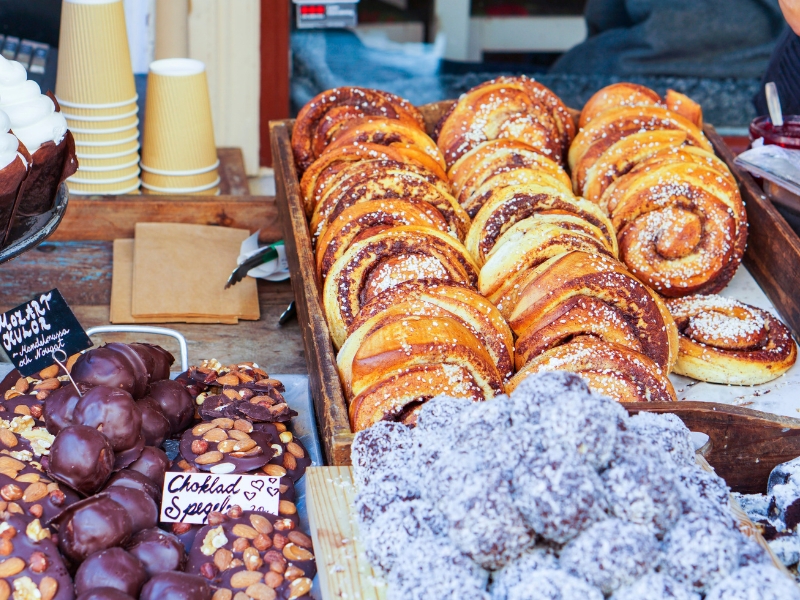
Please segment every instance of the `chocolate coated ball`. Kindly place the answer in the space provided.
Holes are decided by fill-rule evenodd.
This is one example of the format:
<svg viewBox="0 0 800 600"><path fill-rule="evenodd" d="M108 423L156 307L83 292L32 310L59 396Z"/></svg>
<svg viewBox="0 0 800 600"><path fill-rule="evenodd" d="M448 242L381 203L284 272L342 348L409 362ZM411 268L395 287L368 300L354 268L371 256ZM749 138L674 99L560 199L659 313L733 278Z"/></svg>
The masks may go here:
<svg viewBox="0 0 800 600"><path fill-rule="evenodd" d="M147 477L156 484L159 488L163 488L164 477L167 470L171 466L171 462L164 451L156 447L148 446L143 449L142 453L138 459L127 468L130 470L137 471Z"/></svg>
<svg viewBox="0 0 800 600"><path fill-rule="evenodd" d="M114 465L115 457L111 444L104 435L92 427L81 425L74 425L61 430L55 438L50 450L48 471L56 479L68 485L84 496L93 494L102 488L112 471Z"/></svg>
<svg viewBox="0 0 800 600"><path fill-rule="evenodd" d="M108 488L118 486L136 489L145 493L151 497L157 504L160 500L161 494L161 487L156 485L153 481L139 472L128 469L123 469L116 473L109 481L106 487Z"/></svg>
<svg viewBox="0 0 800 600"><path fill-rule="evenodd" d="M114 588L103 587L90 590L78 596L77 600L136 600L135 598Z"/></svg>
<svg viewBox="0 0 800 600"><path fill-rule="evenodd" d="M142 590L139 600L210 600L212 596L212 591L209 585L202 577L179 572L168 572L157 574L147 582Z"/></svg>
<svg viewBox="0 0 800 600"><path fill-rule="evenodd" d="M142 420L141 412L129 393L122 390L104 386L97 386L88 391L76 404L73 414L73 421L78 424L90 426L103 433L109 440L115 452L126 450L134 447L138 442L141 434Z"/></svg>
<svg viewBox="0 0 800 600"><path fill-rule="evenodd" d="M170 434L171 430L170 422L166 417L157 402L148 396L146 396L136 402L140 410L142 418L142 434L147 446L160 446L167 438Z"/></svg>
<svg viewBox="0 0 800 600"><path fill-rule="evenodd" d="M92 386L103 385L120 389L132 394L137 387L137 375L126 356L106 347L100 347L88 351L80 356L72 367L71 374L74 380Z"/></svg>
<svg viewBox="0 0 800 600"><path fill-rule="evenodd" d="M108 494L110 498L122 506L128 513L131 518L132 524L132 533L136 533L144 529L155 527L158 521L158 508L155 502L147 493L135 488L119 486L113 486L105 488L104 493Z"/></svg>
<svg viewBox="0 0 800 600"><path fill-rule="evenodd" d="M153 365L151 368L146 358L145 360L148 365L149 381L150 383L170 378L170 367L174 362L174 356L160 346L143 343L135 343L130 346L142 355L148 354L153 361Z"/></svg>
<svg viewBox="0 0 800 600"><path fill-rule="evenodd" d="M195 406L193 399L181 383L167 379L153 383L149 388L148 395L157 402L170 424L172 434L181 432L190 426L194 420Z"/></svg>
<svg viewBox="0 0 800 600"><path fill-rule="evenodd" d="M131 367L134 378L134 387L131 393L134 398L140 398L144 396L149 380L149 373L145 362L137 351L127 344L119 343L108 343L104 347L116 352L127 359Z"/></svg>
<svg viewBox="0 0 800 600"><path fill-rule="evenodd" d="M54 435L58 434L62 429L74 424L73 417L74 408L81 397L73 385L69 384L51 392L45 402L43 415L46 425L47 430ZM85 393L90 389L82 384L78 384L81 389L81 393Z"/></svg>
<svg viewBox="0 0 800 600"><path fill-rule="evenodd" d="M158 528L155 527L138 532L127 544L127 550L141 561L144 565L150 578L158 573L172 571L183 571L186 564L186 553L184 545L177 537Z"/></svg>
<svg viewBox="0 0 800 600"><path fill-rule="evenodd" d="M94 553L123 544L130 538L132 529L132 520L124 508L105 494L99 494L68 507L55 521L59 525L58 537L59 549L65 557L77 564L81 562Z"/></svg>
<svg viewBox="0 0 800 600"><path fill-rule="evenodd" d="M121 548L115 547L91 555L79 567L75 576L75 594L81 594L96 588L106 587L115 588L132 597L137 597L148 576L143 564L135 557Z"/></svg>

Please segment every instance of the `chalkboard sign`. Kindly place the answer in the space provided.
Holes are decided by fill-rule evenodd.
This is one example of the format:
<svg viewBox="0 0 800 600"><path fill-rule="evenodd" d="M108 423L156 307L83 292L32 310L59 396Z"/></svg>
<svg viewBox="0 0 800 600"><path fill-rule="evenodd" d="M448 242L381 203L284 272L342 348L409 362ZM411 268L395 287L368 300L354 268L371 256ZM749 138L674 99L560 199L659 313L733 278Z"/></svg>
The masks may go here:
<svg viewBox="0 0 800 600"><path fill-rule="evenodd" d="M0 315L0 339L5 353L23 376L30 376L55 363L53 352L60 361L71 355L93 346L91 341L62 296L56 288L30 301Z"/></svg>

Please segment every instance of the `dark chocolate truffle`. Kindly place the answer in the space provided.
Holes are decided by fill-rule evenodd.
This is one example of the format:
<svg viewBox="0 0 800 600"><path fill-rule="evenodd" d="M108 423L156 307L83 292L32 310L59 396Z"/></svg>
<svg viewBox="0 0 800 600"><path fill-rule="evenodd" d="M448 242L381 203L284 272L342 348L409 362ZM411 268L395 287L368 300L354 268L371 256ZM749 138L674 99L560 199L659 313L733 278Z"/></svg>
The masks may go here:
<svg viewBox="0 0 800 600"><path fill-rule="evenodd" d="M70 384L53 391L46 400L44 407L43 417L45 421L47 430L54 435L58 434L62 429L74 424L73 417L74 408L81 397L78 393L74 386ZM80 383L81 393L85 393L89 388Z"/></svg>
<svg viewBox="0 0 800 600"><path fill-rule="evenodd" d="M127 550L141 561L144 565L150 578L158 573L172 571L183 571L186 564L186 553L183 543L177 537L158 528L155 527L138 532L127 544Z"/></svg>
<svg viewBox="0 0 800 600"><path fill-rule="evenodd" d="M68 485L84 496L93 494L102 488L112 471L115 459L114 453L110 443L104 435L92 427L81 425L73 425L62 430L56 437L51 447L48 470L52 477Z"/></svg>
<svg viewBox="0 0 800 600"><path fill-rule="evenodd" d="M174 362L174 356L160 346L143 343L135 343L129 345L141 355L149 354L153 361L152 368L148 360L143 358L148 366L149 380L150 383L170 378L170 367Z"/></svg>
<svg viewBox="0 0 800 600"><path fill-rule="evenodd" d="M106 487L108 488L118 486L137 489L148 494L157 504L160 500L161 494L161 487L156 485L153 481L139 472L128 469L123 469L114 475L109 481Z"/></svg>
<svg viewBox="0 0 800 600"><path fill-rule="evenodd" d="M127 468L130 470L137 471L147 477L156 484L159 488L163 488L164 477L167 470L171 466L171 462L164 451L156 447L148 446L143 449L142 453L138 459Z"/></svg>
<svg viewBox="0 0 800 600"><path fill-rule="evenodd" d="M136 533L144 529L155 527L158 521L158 508L155 502L147 493L135 488L119 486L112 486L107 488L103 491L108 494L110 498L122 506L128 513L132 521L132 533Z"/></svg>
<svg viewBox="0 0 800 600"><path fill-rule="evenodd" d="M160 446L170 434L171 430L170 423L164 414L157 402L148 396L146 396L140 400L136 402L141 412L142 420L142 427L141 431L147 446Z"/></svg>
<svg viewBox="0 0 800 600"><path fill-rule="evenodd" d="M104 347L116 352L126 358L131 366L134 377L134 386L131 393L134 398L140 398L144 396L149 380L149 373L145 362L137 351L127 344L121 343L108 343Z"/></svg>
<svg viewBox="0 0 800 600"><path fill-rule="evenodd" d="M194 417L195 407L193 399L180 383L168 379L154 383L149 387L148 395L157 402L170 424L172 434L181 432L191 425Z"/></svg>
<svg viewBox="0 0 800 600"><path fill-rule="evenodd" d="M78 424L85 425L95 428L108 438L114 451L118 452L132 448L137 445L141 434L142 419L141 412L129 393L122 390L104 386L97 386L88 391L76 404L73 414L73 421Z"/></svg>
<svg viewBox="0 0 800 600"><path fill-rule="evenodd" d="M99 347L88 351L80 356L72 367L71 374L74 380L92 386L102 385L120 389L132 394L137 388L137 375L126 356L106 347Z"/></svg>
<svg viewBox="0 0 800 600"><path fill-rule="evenodd" d="M99 494L68 507L55 521L59 525L58 541L60 550L65 557L77 564L81 562L94 553L123 544L130 538L132 529L132 520L124 508L105 494Z"/></svg>
<svg viewBox="0 0 800 600"><path fill-rule="evenodd" d="M146 583L141 593L139 600L211 600L212 591L209 585L202 577L178 572L165 572L156 575Z"/></svg>
<svg viewBox="0 0 800 600"><path fill-rule="evenodd" d="M75 576L75 591L78 595L96 588L103 587L115 588L130 596L137 597L148 576L143 564L135 557L121 548L115 547L91 555L79 567Z"/></svg>
<svg viewBox="0 0 800 600"><path fill-rule="evenodd" d="M90 590L78 596L77 600L136 600L136 599L114 588L103 587Z"/></svg>

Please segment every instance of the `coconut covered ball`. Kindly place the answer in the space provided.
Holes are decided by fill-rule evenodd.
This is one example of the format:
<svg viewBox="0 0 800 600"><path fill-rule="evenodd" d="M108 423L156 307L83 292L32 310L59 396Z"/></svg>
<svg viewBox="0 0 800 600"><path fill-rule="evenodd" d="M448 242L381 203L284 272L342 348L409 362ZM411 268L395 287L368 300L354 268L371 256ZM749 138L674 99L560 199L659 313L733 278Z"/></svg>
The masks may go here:
<svg viewBox="0 0 800 600"><path fill-rule="evenodd" d="M544 569L532 572L525 580L510 588L506 600L603 600L603 595L600 590L592 586L582 579L571 575L561 570Z"/></svg>
<svg viewBox="0 0 800 600"><path fill-rule="evenodd" d="M771 564L750 565L728 575L711 588L706 596L706 600L800 600L800 588L788 577Z"/></svg>
<svg viewBox="0 0 800 600"><path fill-rule="evenodd" d="M679 583L667 575L660 573L652 572L645 575L631 584L624 586L616 591L610 599L614 600L701 600L701 596L687 587Z"/></svg>
<svg viewBox="0 0 800 600"><path fill-rule="evenodd" d="M493 573L491 588L490 588L492 600L505 600L510 589L523 583L533 572L544 569L555 570L559 569L558 561L554 553L549 549L535 548L525 553L515 560L507 564L504 568Z"/></svg>
<svg viewBox="0 0 800 600"><path fill-rule="evenodd" d="M642 411L628 420L626 429L656 441L659 445L672 459L678 466L695 466L695 452L689 429L684 424L679 417L673 414L659 414Z"/></svg>
<svg viewBox="0 0 800 600"><path fill-rule="evenodd" d="M359 487L366 485L369 481L371 476L381 471L397 472L405 470L410 462L414 462L416 445L412 430L403 424L386 421L381 421L371 427L356 434L351 449L351 456L354 480Z"/></svg>

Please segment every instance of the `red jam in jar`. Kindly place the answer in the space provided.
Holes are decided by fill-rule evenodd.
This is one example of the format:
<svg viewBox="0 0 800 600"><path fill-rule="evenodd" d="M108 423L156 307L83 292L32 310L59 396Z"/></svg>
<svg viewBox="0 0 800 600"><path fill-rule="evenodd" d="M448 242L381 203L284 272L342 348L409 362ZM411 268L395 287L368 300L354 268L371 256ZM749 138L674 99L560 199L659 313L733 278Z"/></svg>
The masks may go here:
<svg viewBox="0 0 800 600"><path fill-rule="evenodd" d="M749 129L751 141L761 138L764 138L764 144L771 145L778 145L786 148L795 149L800 149L800 115L793 115L789 116L784 116L784 124L779 127L774 127L769 116L764 116L758 117L752 121Z"/></svg>

